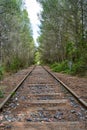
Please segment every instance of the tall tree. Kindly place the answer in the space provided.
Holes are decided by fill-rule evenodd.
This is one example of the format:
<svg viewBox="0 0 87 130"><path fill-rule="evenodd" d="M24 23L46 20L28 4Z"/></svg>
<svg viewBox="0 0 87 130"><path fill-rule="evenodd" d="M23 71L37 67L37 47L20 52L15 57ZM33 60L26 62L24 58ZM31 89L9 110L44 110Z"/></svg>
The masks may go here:
<svg viewBox="0 0 87 130"><path fill-rule="evenodd" d="M37 0L41 5L43 9L40 15L41 21L41 27L40 25L41 34L39 38L40 46L41 59L45 62L51 63L56 62L60 62L66 60L74 62L74 63L78 61L78 60L85 61L86 64L86 57L85 58L84 53L86 56L87 45L87 13L86 15L87 9L87 0Z"/></svg>
<svg viewBox="0 0 87 130"><path fill-rule="evenodd" d="M33 63L34 59L34 52L35 48L33 39L32 34L31 26L30 21L28 17L27 11L26 10L23 4L23 0L1 0L0 3L0 49L1 47L0 51L1 57L0 59L3 65L4 65L8 68L13 69L17 69L21 67L27 66ZM24 57L25 56L27 57Z"/></svg>

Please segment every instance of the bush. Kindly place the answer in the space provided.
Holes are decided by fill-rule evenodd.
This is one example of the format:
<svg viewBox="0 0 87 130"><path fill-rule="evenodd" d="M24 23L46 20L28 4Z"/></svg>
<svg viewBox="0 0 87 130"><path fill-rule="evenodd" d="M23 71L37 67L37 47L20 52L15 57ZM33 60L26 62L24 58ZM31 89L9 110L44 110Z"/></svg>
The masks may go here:
<svg viewBox="0 0 87 130"><path fill-rule="evenodd" d="M50 65L51 68L55 68L59 63L55 62L54 64Z"/></svg>
<svg viewBox="0 0 87 130"><path fill-rule="evenodd" d="M17 71L18 68L19 70L20 62L18 58L14 58L12 62L10 68L11 66L11 70L16 71Z"/></svg>
<svg viewBox="0 0 87 130"><path fill-rule="evenodd" d="M56 72L61 72L74 75L79 74L77 75L81 76L85 75L87 71L86 72L87 68L87 67L85 63L85 61L84 63L82 59L79 59L79 60L72 64L71 70L69 67L69 62L68 61L64 61L60 63L55 63L51 65L51 69Z"/></svg>
<svg viewBox="0 0 87 130"><path fill-rule="evenodd" d="M67 61L63 61L62 63L55 63L51 65L51 69L56 72L64 72L68 70L69 70L68 63Z"/></svg>
<svg viewBox="0 0 87 130"><path fill-rule="evenodd" d="M85 67L84 62L80 60L78 60L75 64L74 62L72 69L71 74L74 74L85 75L86 70Z"/></svg>
<svg viewBox="0 0 87 130"><path fill-rule="evenodd" d="M24 63L20 58L16 57L14 57L9 65L6 66L6 71L9 71L16 72L20 69L24 67Z"/></svg>

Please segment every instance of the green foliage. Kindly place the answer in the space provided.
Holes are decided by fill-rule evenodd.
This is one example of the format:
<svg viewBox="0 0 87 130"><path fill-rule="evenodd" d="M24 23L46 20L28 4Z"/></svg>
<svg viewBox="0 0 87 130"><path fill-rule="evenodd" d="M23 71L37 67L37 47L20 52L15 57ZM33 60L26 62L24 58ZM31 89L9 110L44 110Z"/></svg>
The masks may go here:
<svg viewBox="0 0 87 130"><path fill-rule="evenodd" d="M64 71L69 70L68 64L67 61L63 61L62 63L55 63L51 65L52 70L56 72L66 72Z"/></svg>
<svg viewBox="0 0 87 130"><path fill-rule="evenodd" d="M26 67L30 65L34 62L34 58L35 48L34 42L32 34L32 30L29 18L28 17L28 13L24 6L24 0L0 0L1 9L0 10L0 35L2 46L1 44L0 50L2 58L2 63L0 64L4 64L6 71L11 71L16 72L18 69ZM2 75L1 73L0 75Z"/></svg>
<svg viewBox="0 0 87 130"><path fill-rule="evenodd" d="M0 98L3 98L4 96L3 90L2 92L0 89Z"/></svg>
<svg viewBox="0 0 87 130"><path fill-rule="evenodd" d="M4 71L4 69L1 65L0 67L0 81L3 77Z"/></svg>
<svg viewBox="0 0 87 130"><path fill-rule="evenodd" d="M35 54L35 62L38 66L40 63L40 53L37 51Z"/></svg>
<svg viewBox="0 0 87 130"><path fill-rule="evenodd" d="M76 74L81 75L85 75L86 73L87 68L86 68L85 64L81 58L80 60L79 60L73 64L71 72L71 74L75 74L74 75Z"/></svg>
<svg viewBox="0 0 87 130"><path fill-rule="evenodd" d="M68 42L66 45L66 54L68 59L72 59L75 54L76 49L75 48L75 42L74 44L71 40L71 42Z"/></svg>
<svg viewBox="0 0 87 130"><path fill-rule="evenodd" d="M60 63L55 63L51 65L50 66L53 71L57 72L61 72L69 74L76 75L76 74L81 76L86 74L87 70L87 66L85 65L85 61L84 63L82 59L79 60L72 64L72 66L70 70L68 63L69 65L68 61L64 61Z"/></svg>
<svg viewBox="0 0 87 130"><path fill-rule="evenodd" d="M87 1L83 0L62 0L64 1L58 0L37 0L41 5L43 9L41 13L40 14L41 21L40 28L41 32L39 38L38 37L40 56L42 63L53 64L52 66L51 66L54 71L60 72L60 71L73 74L79 74L81 73L86 74L84 73L87 69L87 23L87 19L86 15L87 9ZM69 65L70 61L72 63L73 63L70 67Z"/></svg>
<svg viewBox="0 0 87 130"><path fill-rule="evenodd" d="M15 72L16 71L19 69L21 64L20 59L19 60L17 56L16 58L13 59L10 66L11 70Z"/></svg>
<svg viewBox="0 0 87 130"><path fill-rule="evenodd" d="M11 95L12 97L15 96L16 92L12 92Z"/></svg>
<svg viewBox="0 0 87 130"><path fill-rule="evenodd" d="M25 63L19 58L18 57L14 57L11 62L12 63L10 63L5 66L5 70L7 71L16 72L20 69L24 68L25 67Z"/></svg>

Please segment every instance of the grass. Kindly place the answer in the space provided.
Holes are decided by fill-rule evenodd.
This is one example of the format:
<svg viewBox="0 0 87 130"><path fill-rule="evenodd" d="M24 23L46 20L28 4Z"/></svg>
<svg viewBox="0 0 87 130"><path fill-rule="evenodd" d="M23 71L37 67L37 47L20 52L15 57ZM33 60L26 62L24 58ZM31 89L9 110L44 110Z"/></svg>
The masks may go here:
<svg viewBox="0 0 87 130"><path fill-rule="evenodd" d="M0 98L4 98L4 93L1 89L0 92Z"/></svg>
<svg viewBox="0 0 87 130"><path fill-rule="evenodd" d="M17 92L11 92L11 96L13 97L16 93Z"/></svg>

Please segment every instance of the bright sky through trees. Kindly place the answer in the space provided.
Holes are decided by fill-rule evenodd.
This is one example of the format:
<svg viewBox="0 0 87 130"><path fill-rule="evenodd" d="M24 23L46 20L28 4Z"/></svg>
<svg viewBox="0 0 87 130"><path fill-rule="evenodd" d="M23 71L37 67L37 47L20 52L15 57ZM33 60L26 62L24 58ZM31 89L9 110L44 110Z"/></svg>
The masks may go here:
<svg viewBox="0 0 87 130"><path fill-rule="evenodd" d="M36 40L38 36L38 32L39 30L38 26L40 23L40 22L37 15L40 11L41 9L40 5L35 1L37 0L25 0L26 5L29 16L32 27L33 32L33 36L36 44L38 47L38 42L37 44Z"/></svg>

